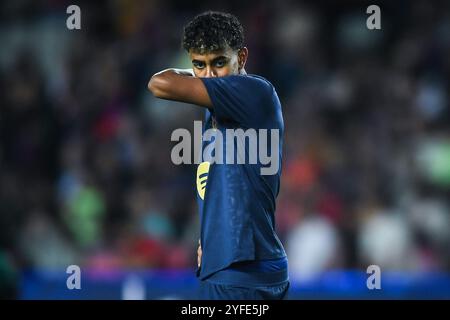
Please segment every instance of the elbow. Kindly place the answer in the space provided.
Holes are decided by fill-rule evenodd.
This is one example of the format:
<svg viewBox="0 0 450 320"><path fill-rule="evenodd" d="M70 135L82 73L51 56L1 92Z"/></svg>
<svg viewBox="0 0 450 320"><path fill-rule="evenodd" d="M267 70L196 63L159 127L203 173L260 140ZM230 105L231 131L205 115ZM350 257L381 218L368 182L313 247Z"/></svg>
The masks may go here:
<svg viewBox="0 0 450 320"><path fill-rule="evenodd" d="M153 75L149 82L147 86L149 91L152 92L153 95L158 98L164 98L165 94L164 95L166 85L165 81L161 77L160 75Z"/></svg>
<svg viewBox="0 0 450 320"><path fill-rule="evenodd" d="M148 83L147 87L150 92L157 98L160 93L158 87L158 82L157 75L153 75Z"/></svg>

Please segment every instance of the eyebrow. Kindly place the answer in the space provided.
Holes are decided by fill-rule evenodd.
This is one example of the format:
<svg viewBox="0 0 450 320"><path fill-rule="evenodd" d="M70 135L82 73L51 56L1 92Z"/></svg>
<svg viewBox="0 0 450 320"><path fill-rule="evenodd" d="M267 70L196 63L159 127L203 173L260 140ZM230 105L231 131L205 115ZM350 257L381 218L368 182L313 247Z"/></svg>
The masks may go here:
<svg viewBox="0 0 450 320"><path fill-rule="evenodd" d="M192 63L203 63L205 62L200 60L194 59L193 58Z"/></svg>
<svg viewBox="0 0 450 320"><path fill-rule="evenodd" d="M219 56L215 58L210 62L213 63L214 63L220 60L226 60L230 59L226 56L223 55ZM204 63L206 62L201 60L195 59L194 60L193 58L192 63Z"/></svg>
<svg viewBox="0 0 450 320"><path fill-rule="evenodd" d="M217 57L212 60L213 63L218 61L221 60L226 60L230 58L227 57L222 55L222 56Z"/></svg>

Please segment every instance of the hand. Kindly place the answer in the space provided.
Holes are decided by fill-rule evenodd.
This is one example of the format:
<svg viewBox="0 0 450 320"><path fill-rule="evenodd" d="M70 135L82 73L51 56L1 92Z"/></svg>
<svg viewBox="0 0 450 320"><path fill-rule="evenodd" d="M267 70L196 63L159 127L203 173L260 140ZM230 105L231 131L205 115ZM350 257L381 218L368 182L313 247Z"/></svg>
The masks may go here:
<svg viewBox="0 0 450 320"><path fill-rule="evenodd" d="M197 256L198 254L197 260L198 265L199 269L201 265L202 254L202 250L200 240L198 241L199 245L197 251Z"/></svg>

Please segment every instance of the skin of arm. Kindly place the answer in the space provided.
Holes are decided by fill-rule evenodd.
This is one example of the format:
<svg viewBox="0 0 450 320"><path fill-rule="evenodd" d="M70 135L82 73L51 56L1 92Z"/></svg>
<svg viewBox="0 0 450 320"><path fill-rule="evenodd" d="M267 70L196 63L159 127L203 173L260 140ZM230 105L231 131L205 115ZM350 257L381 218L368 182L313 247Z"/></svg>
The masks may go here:
<svg viewBox="0 0 450 320"><path fill-rule="evenodd" d="M198 242L197 257L197 262L199 268L201 266L202 250L200 240L200 238Z"/></svg>
<svg viewBox="0 0 450 320"><path fill-rule="evenodd" d="M212 103L203 82L198 78L193 75L192 69L167 69L153 75L148 84L148 89L152 92L154 96L158 98L177 101L194 104L205 107L210 108L212 107Z"/></svg>

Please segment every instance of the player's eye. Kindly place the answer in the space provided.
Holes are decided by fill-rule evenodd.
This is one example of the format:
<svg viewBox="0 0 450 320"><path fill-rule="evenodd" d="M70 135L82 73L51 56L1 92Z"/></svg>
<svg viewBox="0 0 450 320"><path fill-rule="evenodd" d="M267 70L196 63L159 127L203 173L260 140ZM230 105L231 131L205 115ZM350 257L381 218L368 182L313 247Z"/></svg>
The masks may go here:
<svg viewBox="0 0 450 320"><path fill-rule="evenodd" d="M205 67L205 63L197 61L193 61L193 66L198 69L203 69Z"/></svg>
<svg viewBox="0 0 450 320"><path fill-rule="evenodd" d="M226 61L224 60L218 60L215 64L216 67L221 68L225 66L226 65Z"/></svg>

